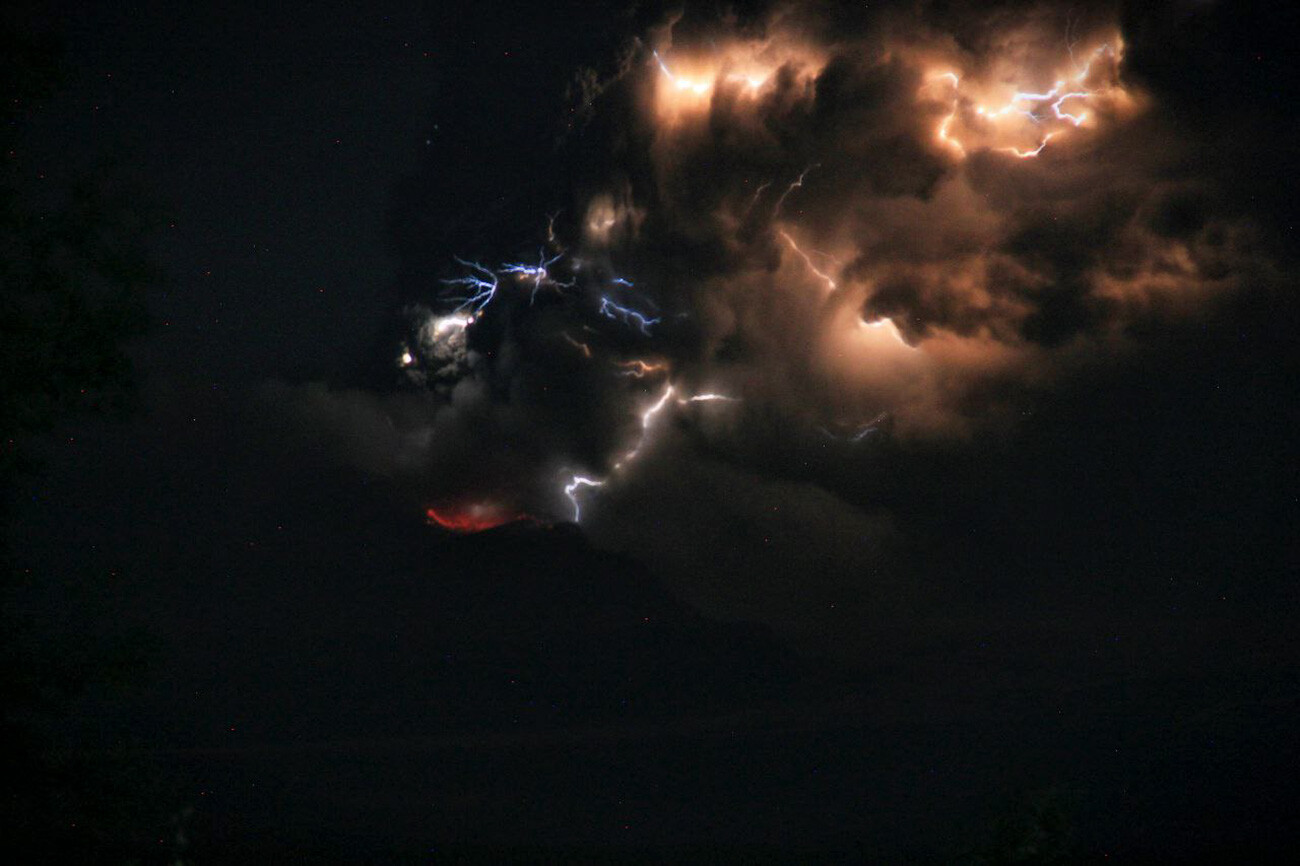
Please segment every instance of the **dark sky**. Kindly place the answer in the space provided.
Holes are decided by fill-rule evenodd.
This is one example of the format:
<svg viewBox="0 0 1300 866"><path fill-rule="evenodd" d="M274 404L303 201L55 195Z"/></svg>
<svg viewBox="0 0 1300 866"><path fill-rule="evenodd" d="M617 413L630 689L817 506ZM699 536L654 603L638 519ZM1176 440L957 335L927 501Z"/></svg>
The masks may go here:
<svg viewBox="0 0 1300 866"><path fill-rule="evenodd" d="M1296 82L1280 22L1262 4L1155 4L794 4L784 19L763 4L593 11L584 3L510 4L51 4L17 16L21 28L62 38L67 81L24 127L14 159L34 201L87 170L132 183L162 220L151 246L168 279L150 294L151 332L133 345L144 405L129 419L79 421L43 441L44 466L20 481L8 534L24 583L10 602L32 652L84 661L124 640L147 646L148 665L125 684L96 683L40 726L61 753L122 761L156 785L142 812L186 825L185 862L250 862L295 856L333 863L568 858L996 862L998 827L1069 823L1069 862L1236 861L1295 848L1297 647L1294 180ZM1018 65L1017 87L1046 89L1069 40L1098 57L1082 125L1043 113L1006 132L974 114ZM646 96L700 59L726 55L741 69L758 42L781 67L752 99L721 71L705 109ZM502 286L454 351L419 340L455 308L456 257L487 264ZM427 522L426 508L527 516L480 533L455 534ZM535 300L502 268L562 254ZM671 378L632 380L615 372L632 357L665 363ZM659 319L644 331L597 308L604 296ZM582 492L578 524L560 488L575 473L607 482ZM135 840L154 826L130 816L104 832ZM667 407L638 447L641 416L662 393ZM715 390L734 402L687 402Z"/></svg>

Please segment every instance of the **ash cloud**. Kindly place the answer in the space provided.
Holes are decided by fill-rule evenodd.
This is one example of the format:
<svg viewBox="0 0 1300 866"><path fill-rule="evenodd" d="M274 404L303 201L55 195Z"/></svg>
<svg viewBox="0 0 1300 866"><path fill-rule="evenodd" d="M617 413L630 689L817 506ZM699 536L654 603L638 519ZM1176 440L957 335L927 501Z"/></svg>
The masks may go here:
<svg viewBox="0 0 1300 866"><path fill-rule="evenodd" d="M776 572L852 575L889 596L877 609L897 610L911 590L886 575L910 530L846 474L875 472L889 447L911 454L1010 431L1043 394L1143 355L1153 333L1196 326L1247 287L1276 279L1264 232L1233 200L1199 125L1163 112L1160 80L1141 73L1162 32L1147 22L1137 43L1127 41L1123 8L1082 13L1066 3L909 4L865 12L816 3L789 3L727 16L692 8L643 26L597 70L574 70L566 130L539 186L561 200L508 214L515 232L493 237L476 202L442 202L473 220L472 249L445 249L437 237L419 241L442 251L437 280L425 279L398 366L401 394L314 391L283 399L315 430L334 431L369 464L416 481L434 502L492 500L515 510L566 520L579 501L592 534L684 574L752 573L771 590ZM769 567L719 548L730 532L777 513L831 560L785 554ZM492 300L470 310L448 283L464 276L453 258L461 255L500 278ZM710 393L734 398L724 405L690 405L689 396ZM570 502L563 489L576 475L595 481ZM780 608L775 589L759 608ZM440 325L471 311L470 324Z"/></svg>

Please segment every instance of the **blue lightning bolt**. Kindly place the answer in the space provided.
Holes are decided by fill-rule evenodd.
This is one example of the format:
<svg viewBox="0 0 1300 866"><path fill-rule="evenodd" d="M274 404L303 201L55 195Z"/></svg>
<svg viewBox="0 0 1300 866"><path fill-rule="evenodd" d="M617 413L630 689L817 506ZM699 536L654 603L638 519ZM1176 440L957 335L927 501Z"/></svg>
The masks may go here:
<svg viewBox="0 0 1300 866"><path fill-rule="evenodd" d="M823 427L816 428L828 438L837 441L846 441L852 443L858 443L870 435L879 432L879 424L888 416L883 412L869 422L863 425L851 434L843 435L838 435Z"/></svg>
<svg viewBox="0 0 1300 866"><path fill-rule="evenodd" d="M472 294L450 299L461 303L454 310L459 312L472 306L475 315L480 314L494 298L498 285L497 274L479 263L466 261L457 257L455 261L474 272L463 277L442 280L443 284L463 286L472 290Z"/></svg>
<svg viewBox="0 0 1300 866"><path fill-rule="evenodd" d="M634 309L617 304L607 296L602 296L599 310L600 314L612 320L620 320L625 324L631 325L635 324L642 333L649 336L651 326L660 322L660 317L650 317Z"/></svg>
<svg viewBox="0 0 1300 866"><path fill-rule="evenodd" d="M562 257L563 252L547 259L544 252L539 250L538 261L536 265L529 265L522 263L506 263L501 266L501 273L515 275L532 279L532 289L530 295L530 304L534 302L538 290L545 284L560 287L572 287L572 282L563 283L556 280L548 273L548 268Z"/></svg>

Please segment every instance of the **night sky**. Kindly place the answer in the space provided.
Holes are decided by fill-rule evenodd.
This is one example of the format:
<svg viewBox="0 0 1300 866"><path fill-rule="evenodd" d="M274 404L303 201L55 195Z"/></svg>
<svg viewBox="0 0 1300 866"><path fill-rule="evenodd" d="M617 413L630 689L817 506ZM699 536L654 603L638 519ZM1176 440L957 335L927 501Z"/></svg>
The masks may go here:
<svg viewBox="0 0 1300 866"><path fill-rule="evenodd" d="M120 375L98 330L22 330L32 227L6 216L4 401L15 418L39 401L13 382L75 396L43 426L5 419L6 763L24 776L4 789L12 839L43 846L30 862L916 862L920 863L1251 862L1297 849L1297 582L1296 143L1295 11L1261 3L794 3L278 4L47 3L5 13L5 44L57 47L6 66L5 210L56 215L81 180L112 189L138 232L105 240L108 262L138 240L156 280L138 280L148 328L120 331L135 391L125 410L81 412L83 386ZM58 80L40 99L24 83L38 66Z"/></svg>

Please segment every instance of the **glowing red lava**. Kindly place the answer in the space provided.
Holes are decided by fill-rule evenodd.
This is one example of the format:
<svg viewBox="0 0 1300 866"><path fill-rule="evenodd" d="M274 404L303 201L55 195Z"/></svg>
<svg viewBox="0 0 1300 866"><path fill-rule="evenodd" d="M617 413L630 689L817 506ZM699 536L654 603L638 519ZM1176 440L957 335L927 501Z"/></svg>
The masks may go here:
<svg viewBox="0 0 1300 866"><path fill-rule="evenodd" d="M427 508L426 515L429 523L457 533L473 533L489 529L520 520L529 519L529 516L523 513L506 510L494 505L482 503L477 503L466 506L449 506L441 509Z"/></svg>

